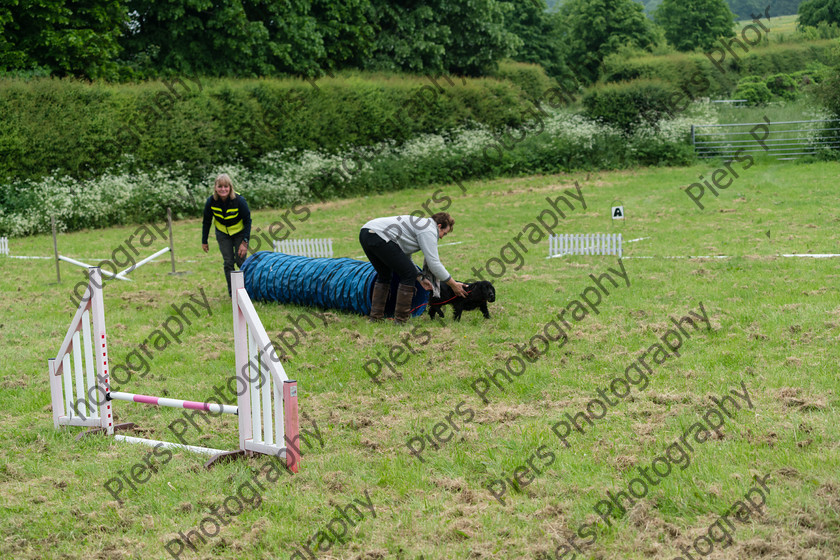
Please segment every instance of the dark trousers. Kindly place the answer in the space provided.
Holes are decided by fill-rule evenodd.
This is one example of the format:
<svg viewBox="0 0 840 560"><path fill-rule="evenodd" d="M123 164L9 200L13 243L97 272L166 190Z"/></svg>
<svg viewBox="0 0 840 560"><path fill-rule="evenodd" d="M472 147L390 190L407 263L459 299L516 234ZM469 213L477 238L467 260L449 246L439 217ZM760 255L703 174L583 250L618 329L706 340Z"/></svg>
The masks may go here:
<svg viewBox="0 0 840 560"><path fill-rule="evenodd" d="M389 285L395 272L399 277L401 284L414 287L416 278L418 274L417 268L409 256L404 253L394 241L386 241L371 230L361 229L359 239L360 243L365 254L377 272L378 276L377 282Z"/></svg>
<svg viewBox="0 0 840 560"><path fill-rule="evenodd" d="M220 251L223 257L223 264L229 295L231 292L231 274L234 269L234 264L240 268L245 259L238 256L238 249L244 239L245 235L244 230L231 236L216 229L216 239L218 243Z"/></svg>

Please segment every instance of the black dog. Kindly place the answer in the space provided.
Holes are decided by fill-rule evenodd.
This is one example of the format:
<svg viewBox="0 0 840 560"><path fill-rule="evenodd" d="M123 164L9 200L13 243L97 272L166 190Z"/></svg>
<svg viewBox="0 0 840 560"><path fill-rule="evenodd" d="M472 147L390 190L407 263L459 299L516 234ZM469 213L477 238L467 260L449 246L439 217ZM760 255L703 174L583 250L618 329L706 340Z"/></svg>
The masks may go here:
<svg viewBox="0 0 840 560"><path fill-rule="evenodd" d="M485 319L489 319L490 317L487 307L487 302L495 302L495 290L492 284L488 281L479 281L468 285L464 288L467 293L466 298L456 297L451 289L447 284L441 283L440 288L440 297L431 297L428 306L430 319L434 319L437 313L444 317L442 306L446 304L451 304L454 309L454 319L459 322L463 310L481 309Z"/></svg>

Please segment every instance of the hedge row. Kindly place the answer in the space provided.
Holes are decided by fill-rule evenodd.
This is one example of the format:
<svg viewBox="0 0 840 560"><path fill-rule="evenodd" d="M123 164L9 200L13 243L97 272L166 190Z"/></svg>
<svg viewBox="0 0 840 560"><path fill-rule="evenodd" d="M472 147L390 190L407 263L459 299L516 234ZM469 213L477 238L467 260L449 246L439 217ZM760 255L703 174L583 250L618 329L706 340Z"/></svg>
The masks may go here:
<svg viewBox="0 0 840 560"><path fill-rule="evenodd" d="M619 82L640 79L660 79L690 92L693 97L713 97L728 96L733 92L742 76L751 75L771 75L781 73L793 73L804 69L810 62L831 63L831 51L836 45L836 40L823 40L805 43L777 44L756 47L745 53L736 45L732 46L737 58L721 48L722 53L717 51L710 53L716 64L703 53L682 53L659 56L652 55L630 58L620 55L612 55L605 59L602 72L602 82Z"/></svg>
<svg viewBox="0 0 840 560"><path fill-rule="evenodd" d="M402 142L423 133L437 133L478 122L492 128L520 125L527 93L513 82L489 78L468 80L457 77L414 77L350 73L309 82L289 79L233 80L187 78L121 85L52 79L0 80L0 183L13 178L32 178L53 174L84 178L97 177L120 162L142 171L184 162L190 171L199 171L209 165L239 162L248 165L268 153L295 148L335 152L349 146L374 144L387 139ZM526 75L528 89L541 86L533 68Z"/></svg>

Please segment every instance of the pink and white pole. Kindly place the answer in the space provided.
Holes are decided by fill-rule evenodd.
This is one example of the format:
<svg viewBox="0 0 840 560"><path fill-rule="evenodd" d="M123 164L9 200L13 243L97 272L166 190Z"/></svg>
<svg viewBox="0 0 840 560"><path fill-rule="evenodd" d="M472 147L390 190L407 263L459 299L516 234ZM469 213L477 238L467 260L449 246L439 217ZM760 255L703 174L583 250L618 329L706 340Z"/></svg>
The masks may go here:
<svg viewBox="0 0 840 560"><path fill-rule="evenodd" d="M110 392L107 398L113 400L142 403L175 408L189 409L206 411L213 413L238 414L238 407L236 406L214 403L190 401L160 397L151 396L121 392Z"/></svg>

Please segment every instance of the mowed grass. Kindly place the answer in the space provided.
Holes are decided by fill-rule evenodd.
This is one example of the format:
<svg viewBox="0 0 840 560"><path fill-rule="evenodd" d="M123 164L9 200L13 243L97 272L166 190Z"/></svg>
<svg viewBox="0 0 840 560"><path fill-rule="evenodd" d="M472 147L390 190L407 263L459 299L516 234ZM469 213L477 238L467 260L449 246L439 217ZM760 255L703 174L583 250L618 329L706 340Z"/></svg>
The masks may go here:
<svg viewBox="0 0 840 560"><path fill-rule="evenodd" d="M68 297L82 270L62 264L62 283L56 286L54 262L0 258L2 290L0 417L0 556L7 558L169 558L164 545L191 530L256 475L264 486L258 508L248 503L214 536L180 558L290 558L309 538L322 539L315 558L533 558L552 555L585 524L595 536L576 558L675 558L752 487L756 476L770 475L764 514L733 525L731 546L716 545L712 558L837 558L840 554L838 507L840 474L837 364L840 360L840 259L782 259L785 253L840 253L840 221L836 185L840 165L757 163L716 198L708 192L701 212L681 189L719 165L533 177L452 185L312 205L307 221L295 221L292 237L333 237L337 256L359 257L358 228L371 217L408 213L432 198L450 197L456 225L440 249L443 262L457 278L467 280L549 206L546 201L579 184L588 208L569 211L557 233L622 232L626 241L623 263L631 286L611 287L595 313L570 322L568 343L533 359L523 374L487 391L485 404L472 389L478 377L498 368L593 283L589 276L621 269L615 257L546 258L548 242L519 237L528 254L493 281L498 295L486 321L478 311L465 312L461 323L417 317L404 329L335 310L313 323L282 365L298 383L300 410L319 427L323 443L305 447L300 473L269 484L259 470L267 461L257 457L203 470L205 457L179 451L168 462L148 457L150 449L95 436L75 441L79 429L53 429L46 359L55 355L75 310ZM213 315L200 308L177 342L152 352L149 371L116 390L205 401L234 374L231 309L217 249L200 252L200 220L175 222L176 265L187 275L170 277L167 257L132 272L133 282L107 283L105 301L111 362L119 363L192 296L207 295ZM693 447L687 469L676 466L625 514L603 522L592 509L611 492L621 491L708 411L714 401L744 384L753 403L727 418L721 434ZM638 385L582 434L574 431L565 448L550 426L579 412L673 325L670 320L698 310L702 302L713 329L691 330L678 356L653 365L648 386ZM138 228L133 226L59 235L61 253L83 259L106 258ZM116 402L117 421L135 421L149 438L174 441L166 425L183 417L182 411ZM238 440L235 417L197 421L184 436L189 443L233 450ZM346 504L367 497L375 510L349 529L341 544L317 536ZM263 322L273 339L308 309L297 305L257 304ZM395 376L386 367L375 385L363 365L406 341L414 351ZM145 459L157 466L147 482L122 489L119 503L102 485ZM432 433L441 421L458 428L435 432L448 441L435 449L427 441L422 464L405 446L410 438ZM529 462L541 473L517 471L526 484L508 488L502 506L486 488ZM12 254L51 255L50 237L11 239ZM283 215L281 210L254 213L254 227L266 228ZM610 220L610 207L622 203L628 215L623 223ZM631 258L726 254L728 259ZM158 240L143 255L166 245Z"/></svg>

